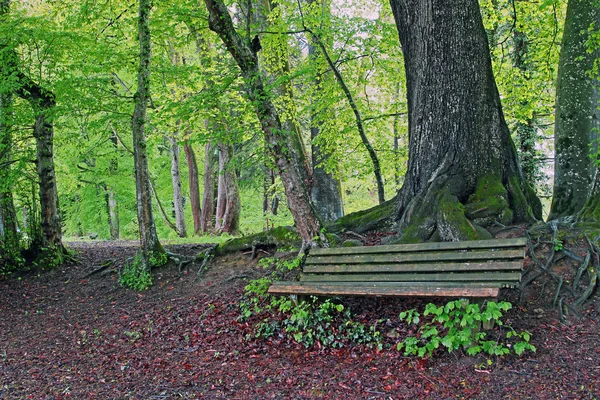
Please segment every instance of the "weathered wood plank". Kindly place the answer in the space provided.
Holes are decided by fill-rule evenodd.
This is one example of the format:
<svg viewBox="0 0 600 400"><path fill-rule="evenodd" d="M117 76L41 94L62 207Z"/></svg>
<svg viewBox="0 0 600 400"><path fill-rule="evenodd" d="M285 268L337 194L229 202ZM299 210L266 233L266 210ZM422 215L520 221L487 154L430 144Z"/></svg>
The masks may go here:
<svg viewBox="0 0 600 400"><path fill-rule="evenodd" d="M274 294L329 295L379 296L400 297L414 296L427 297L488 298L494 298L498 296L499 288L486 287L454 288L433 286L427 287L404 287L359 285L347 286L324 284L301 285L295 282L288 282L288 284L273 285L269 289L269 293Z"/></svg>
<svg viewBox="0 0 600 400"><path fill-rule="evenodd" d="M468 273L446 273L400 274L304 274L300 276L300 282L330 282L334 281L351 282L461 282L490 281L510 282L514 284L520 281L521 277L521 272L502 272L488 273L484 272L478 273Z"/></svg>
<svg viewBox="0 0 600 400"><path fill-rule="evenodd" d="M426 243L413 244L393 245L371 246L344 248L314 249L310 251L310 256L333 255L369 254L388 253L419 252L446 250L492 249L523 247L526 245L526 239L522 238L514 238L512 239L502 239L469 241Z"/></svg>
<svg viewBox="0 0 600 400"><path fill-rule="evenodd" d="M388 273L433 272L490 271L520 271L522 268L522 261L518 261L504 262L496 261L494 262L474 262L454 263L434 264L430 263L416 264L381 264L363 265L359 264L351 265L342 265L328 264L308 266L304 266L304 273Z"/></svg>
<svg viewBox="0 0 600 400"><path fill-rule="evenodd" d="M364 282L332 281L328 282L300 281L302 282L295 281L293 282L273 282L273 286L285 285L291 283L301 286L328 285L329 286L344 286L353 287L357 286L368 287L434 287L459 288L498 287L496 288L515 286L513 284L502 282L487 281L475 282L454 282L450 281L440 282L430 281L418 282Z"/></svg>
<svg viewBox="0 0 600 400"><path fill-rule="evenodd" d="M453 261L498 260L520 259L524 258L524 249L509 250L488 251L480 252L439 252L419 253L375 254L350 255L334 256L309 256L306 261L306 265L331 264L365 264L388 263L434 262Z"/></svg>

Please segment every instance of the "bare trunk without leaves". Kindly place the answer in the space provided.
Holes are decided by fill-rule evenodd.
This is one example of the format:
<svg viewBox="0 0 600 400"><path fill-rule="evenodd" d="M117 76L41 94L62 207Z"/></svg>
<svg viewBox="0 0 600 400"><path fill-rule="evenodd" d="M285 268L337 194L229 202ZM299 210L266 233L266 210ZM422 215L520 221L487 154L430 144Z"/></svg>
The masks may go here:
<svg viewBox="0 0 600 400"><path fill-rule="evenodd" d="M409 161L404 183L398 195L398 217L401 236L400 241L411 242L434 240L450 241L487 238L492 236L483 228L496 223L508 224L541 219L541 204L530 186L524 183L515 148L504 118L496 85L492 71L488 45L477 0L457 0L451 3L443 0L390 0L403 50L407 77L409 132Z"/></svg>
<svg viewBox="0 0 600 400"><path fill-rule="evenodd" d="M34 136L36 140L37 150L37 170L40 188L39 192L42 218L41 219L42 230L44 235L45 245L56 247L62 247L62 231L59 206L55 171L54 166L53 140L54 134L52 118L50 114L55 105L53 96L39 101L39 106L34 127Z"/></svg>
<svg viewBox="0 0 600 400"><path fill-rule="evenodd" d="M108 217L108 221L111 240L118 240L120 231L118 206L117 197L115 191L110 187L104 184L104 188L106 199L106 205Z"/></svg>
<svg viewBox="0 0 600 400"><path fill-rule="evenodd" d="M215 229L221 232L223 219L225 213L226 205L226 193L225 170L225 163L226 161L222 154L220 146L218 146L219 151L218 160L218 170L217 199L216 204L215 225Z"/></svg>
<svg viewBox="0 0 600 400"><path fill-rule="evenodd" d="M223 167L222 173L224 188L224 196L225 200L224 205L224 210L220 230L222 232L228 233L235 236L239 231L239 226L241 206L239 190L235 170L231 167L231 162L233 155L233 146L229 144L219 144L220 154L220 165L222 159Z"/></svg>
<svg viewBox="0 0 600 400"><path fill-rule="evenodd" d="M191 143L187 141L184 144L184 152L185 152L188 169L188 173L190 200L191 207L194 225L194 235L200 234L202 230L201 217L202 212L200 199L199 186L199 174L196 156Z"/></svg>
<svg viewBox="0 0 600 400"><path fill-rule="evenodd" d="M164 252L157 235L152 209L152 201L145 134L146 114L150 91L150 73L151 51L149 20L151 5L150 0L139 0L138 37L140 45L140 60L138 72L138 88L134 98L135 104L132 122L133 142L134 159L136 179L137 210L138 222L142 251L148 265L149 258L155 252Z"/></svg>
<svg viewBox="0 0 600 400"><path fill-rule="evenodd" d="M246 89L261 124L268 150L274 160L282 180L290 210L293 216L299 233L303 241L303 250L315 246L320 242L327 244L325 237L321 231L322 225L311 203L306 177L309 176L306 165L298 165L290 155L300 150L289 148L289 135L295 134L284 130L279 116L263 83L263 79L259 70L257 53L251 49L251 44L244 40L235 30L227 8L221 0L204 0L209 12L209 27L218 34L228 50L240 68L246 85Z"/></svg>
<svg viewBox="0 0 600 400"><path fill-rule="evenodd" d="M213 230L214 226L213 222L213 218L215 214L214 194L215 178L215 174L214 167L216 163L216 160L214 148L210 142L205 145L204 169L203 188L204 186L201 220L201 229L203 233L207 233Z"/></svg>
<svg viewBox="0 0 600 400"><path fill-rule="evenodd" d="M179 162L180 162L180 155L179 144L176 139L169 139L171 143L171 173L173 193L173 200L177 232L179 237L187 237L185 222L182 187L181 186L181 178Z"/></svg>
<svg viewBox="0 0 600 400"><path fill-rule="evenodd" d="M600 86L597 77L590 77L587 73L595 68L594 64L600 55L600 49L589 53L587 42L589 38L591 26L595 25L597 29L600 24L600 8L591 0L569 0L561 48L556 92L555 131L555 169L553 201L549 217L550 220L565 216L577 214L585 205L587 210L581 216L582 220L600 220L600 214L590 214L589 200L594 198L593 189L597 169L596 164L597 160L589 157L596 154L598 147L596 141L600 136L598 132L600 128L599 94Z"/></svg>

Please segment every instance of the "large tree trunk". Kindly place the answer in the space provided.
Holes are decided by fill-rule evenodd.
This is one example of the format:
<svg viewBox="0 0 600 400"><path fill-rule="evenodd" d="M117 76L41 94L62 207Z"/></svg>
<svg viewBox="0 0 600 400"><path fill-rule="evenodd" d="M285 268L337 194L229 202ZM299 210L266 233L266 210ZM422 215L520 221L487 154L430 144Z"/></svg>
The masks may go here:
<svg viewBox="0 0 600 400"><path fill-rule="evenodd" d="M596 172L596 160L589 157L597 152L597 145L594 141L600 137L598 132L600 128L599 93L600 86L596 77L589 77L588 72L594 69L594 63L600 56L600 51L588 52L587 47L590 27L595 24L597 28L600 24L600 8L591 0L569 0L563 35L560 57L556 92L555 131L555 168L553 200L549 220L555 219L563 216L574 215L583 208L590 197L594 197L592 188ZM593 216L586 211L587 217L582 216L584 220ZM600 221L600 213L594 219Z"/></svg>
<svg viewBox="0 0 600 400"><path fill-rule="evenodd" d="M311 116L311 138L312 142L311 151L312 155L313 179L311 194L312 201L318 214L324 223L336 220L340 218L344 215L340 181L324 168L323 164L326 160L328 156L317 143L317 138L320 132L320 127L313 113ZM317 74L314 82L317 91L323 90L320 74ZM315 48L312 44L309 44L309 56L313 61L316 57Z"/></svg>
<svg viewBox="0 0 600 400"><path fill-rule="evenodd" d="M233 146L229 144L219 144L220 154L220 159L223 163L223 167L222 174L224 178L225 205L220 230L223 232L235 235L239 232L239 226L241 206L239 191L238 187L237 178L235 171L231 166L231 162L233 155Z"/></svg>
<svg viewBox="0 0 600 400"><path fill-rule="evenodd" d="M407 77L409 132L409 157L407 175L398 196L398 217L402 242L434 240L452 241L491 237L483 227L496 223L506 224L541 219L541 204L530 187L524 183L515 148L505 122L492 70L487 41L477 0L390 0L403 49Z"/></svg>
<svg viewBox="0 0 600 400"><path fill-rule="evenodd" d="M269 92L265 88L259 68L257 55L250 43L243 39L235 30L230 16L226 7L221 0L205 0L206 5L209 12L209 27L219 35L241 70L248 94L261 124L269 152L274 159L283 183L289 208L293 216L299 233L303 241L303 249L316 246L319 241L326 243L325 235L321 231L322 225L311 203L307 179L309 175L307 165L303 165L296 162L296 155L303 149L290 148L290 144L296 142L288 138L295 133L284 130L280 117L271 100Z"/></svg>
<svg viewBox="0 0 600 400"><path fill-rule="evenodd" d="M180 157L179 144L176 139L169 139L171 143L171 173L173 193L173 201L175 214L177 233L179 237L186 237L187 235L185 223L183 196L181 182L180 165L179 167Z"/></svg>
<svg viewBox="0 0 600 400"><path fill-rule="evenodd" d="M188 169L190 200L194 226L194 235L198 235L202 231L201 220L201 215L202 213L199 190L199 175L197 162L195 153L190 142L186 141L184 144L184 148Z"/></svg>
<svg viewBox="0 0 600 400"><path fill-rule="evenodd" d="M152 199L146 146L145 131L147 104L150 93L150 73L151 51L149 20L149 15L151 8L150 0L139 0L138 36L140 45L140 60L138 72L138 88L134 98L135 104L132 122L134 160L136 179L137 211L138 223L142 250L147 266L151 267L149 261L155 252L162 253L165 252L158 239L152 209Z"/></svg>
<svg viewBox="0 0 600 400"><path fill-rule="evenodd" d="M215 174L214 167L216 162L214 148L210 142L205 145L204 168L204 172L203 185L204 189L203 194L203 199L201 219L201 229L203 233L208 233L214 228L213 219L215 212L214 196L215 188Z"/></svg>

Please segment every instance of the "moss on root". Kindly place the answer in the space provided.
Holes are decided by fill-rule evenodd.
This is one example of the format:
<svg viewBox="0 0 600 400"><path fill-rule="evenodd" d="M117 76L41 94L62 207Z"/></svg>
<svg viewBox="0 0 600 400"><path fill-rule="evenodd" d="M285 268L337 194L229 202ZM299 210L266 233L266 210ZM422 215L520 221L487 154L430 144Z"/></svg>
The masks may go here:
<svg viewBox="0 0 600 400"><path fill-rule="evenodd" d="M357 233L361 233L369 231L393 226L396 207L396 197L369 209L349 214L333 222L326 227L328 232L334 233L338 233L346 231L352 231Z"/></svg>
<svg viewBox="0 0 600 400"><path fill-rule="evenodd" d="M469 198L465 206L466 216L476 224L482 226L490 226L496 221L506 225L512 222L514 213L510 208L508 197L508 193L499 176L490 174L482 176L478 179L475 191Z"/></svg>
<svg viewBox="0 0 600 400"><path fill-rule="evenodd" d="M505 185L500 175L492 173L479 177L474 189L464 204L460 201L458 195L452 190L461 187L460 183L441 179L436 184L432 184L425 193L414 199L407 207L403 218L400 238L393 243L411 243L427 241L437 241L474 240L489 239L493 236L485 229L495 224L500 223L506 225L516 222L534 222L536 219L532 210L529 199L516 176L511 177Z"/></svg>
<svg viewBox="0 0 600 400"><path fill-rule="evenodd" d="M298 248L302 245L302 241L298 233L295 228L287 226L282 226L266 231L251 235L231 239L226 242L219 245L215 250L215 255L222 255L234 252L250 250L255 246L291 247Z"/></svg>
<svg viewBox="0 0 600 400"><path fill-rule="evenodd" d="M534 214L534 212L531 206L528 197L532 197L531 193L527 195L522 191L519 179L515 174L508 179L508 189L510 206L514 213L513 221L518 222L524 221L533 223L537 219L541 219L541 202L540 205L539 215ZM539 204L539 199L533 194L537 201ZM537 206L536 207L536 213L538 213Z"/></svg>
<svg viewBox="0 0 600 400"><path fill-rule="evenodd" d="M578 223L583 224L595 224L600 222L600 195L594 195L589 198L585 205L577 215L577 219Z"/></svg>
<svg viewBox="0 0 600 400"><path fill-rule="evenodd" d="M488 239L492 236L481 227L478 228L467 218L465 206L459 202L457 198L446 191L442 191L440 198L440 205L438 213L437 223L439 232L442 238L454 240L469 240Z"/></svg>

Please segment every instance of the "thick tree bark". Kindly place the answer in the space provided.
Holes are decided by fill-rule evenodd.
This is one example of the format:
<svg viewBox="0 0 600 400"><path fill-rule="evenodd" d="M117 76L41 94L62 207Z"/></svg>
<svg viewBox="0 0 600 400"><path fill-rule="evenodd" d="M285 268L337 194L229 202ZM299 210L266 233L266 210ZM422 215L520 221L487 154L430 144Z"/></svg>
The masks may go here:
<svg viewBox="0 0 600 400"><path fill-rule="evenodd" d="M228 233L235 236L239 231L239 226L241 206L239 191L238 187L237 178L235 171L231 166L231 162L233 155L233 146L229 144L219 144L220 154L220 165L222 160L223 168L221 172L223 177L224 191L224 208L220 230L222 232Z"/></svg>
<svg viewBox="0 0 600 400"><path fill-rule="evenodd" d="M215 188L215 174L214 167L216 162L214 148L210 142L205 145L204 167L203 188L204 186L201 220L201 231L206 234L214 229L213 220L215 212L214 196Z"/></svg>
<svg viewBox="0 0 600 400"><path fill-rule="evenodd" d="M289 144L295 142L289 140L289 136L295 133L284 130L279 116L263 83L263 79L259 70L257 54L252 49L251 44L243 39L235 30L230 16L226 7L221 0L205 0L206 5L209 12L209 27L218 34L240 68L245 82L248 95L254 106L258 118L261 124L269 152L274 159L283 183L289 208L293 216L299 233L303 241L303 249L316 246L318 242L326 243L325 237L321 230L322 226L311 203L307 180L308 174L307 165L297 164L293 155L303 150L289 148Z"/></svg>
<svg viewBox="0 0 600 400"><path fill-rule="evenodd" d="M62 231L53 155L53 142L54 134L52 118L50 114L55 105L54 98L51 94L45 94L44 97L36 101L38 105L36 120L34 126L34 136L36 140L37 148L37 170L40 188L39 192L42 216L41 220L42 230L44 234L45 245L56 247L62 247Z"/></svg>
<svg viewBox="0 0 600 400"><path fill-rule="evenodd" d="M183 194L181 184L181 178L179 162L180 162L180 155L179 144L176 139L169 139L171 143L171 173L173 193L173 200L175 215L176 225L178 236L183 238L187 236L184 213Z"/></svg>
<svg viewBox="0 0 600 400"><path fill-rule="evenodd" d="M487 41L477 0L390 0L403 50L407 75L409 134L409 161L404 183L398 195L398 217L401 236L400 241L409 242L432 240L464 240L491 237L483 227L496 223L506 224L541 219L541 205L530 186L524 183L515 148L505 122L492 70Z"/></svg>
<svg viewBox="0 0 600 400"><path fill-rule="evenodd" d="M132 122L134 160L136 179L137 213L141 247L147 266L150 267L149 261L154 253L163 253L164 251L158 239L152 209L152 199L146 146L145 131L147 104L150 93L150 74L151 52L149 17L151 5L149 0L139 0L138 35L140 46L140 59L138 73L138 88L134 98L135 104Z"/></svg>
<svg viewBox="0 0 600 400"><path fill-rule="evenodd" d="M597 78L588 76L588 71L594 70L594 63L600 56L600 51L588 52L586 43L589 38L589 29L594 23L597 28L600 24L600 8L591 0L569 0L567 9L560 56L556 93L555 130L555 168L553 200L549 220L555 219L563 216L574 215L581 210L595 191L592 190L596 173L596 160L589 157L597 151L595 140L600 137L598 132L600 128L599 93L600 88ZM600 220L600 214L595 217Z"/></svg>
<svg viewBox="0 0 600 400"><path fill-rule="evenodd" d="M191 143L187 141L184 144L184 148L188 169L188 174L190 198L191 207L194 225L194 235L198 235L202 231L201 218L202 211L201 207L199 187L199 174L196 156Z"/></svg>
<svg viewBox="0 0 600 400"><path fill-rule="evenodd" d="M328 155L320 147L317 143L317 138L320 132L320 127L313 113L311 116L311 154L312 152L313 181L311 193L311 197L317 212L321 219L325 223L339 219L344 215L340 181L333 174L328 172L322 164L327 159ZM317 91L323 90L320 76L317 74L314 84ZM314 60L316 56L314 45L309 44L309 57Z"/></svg>

